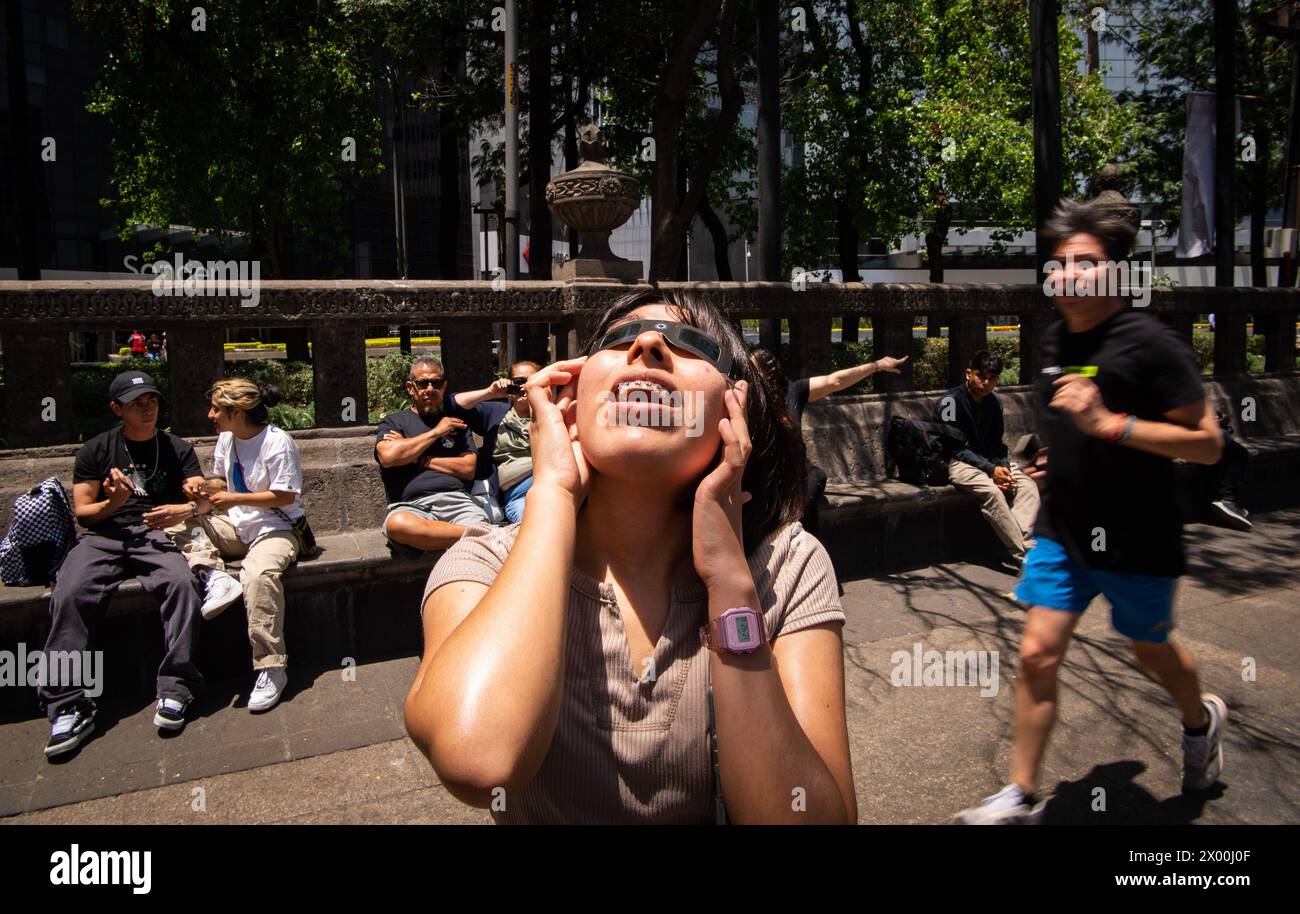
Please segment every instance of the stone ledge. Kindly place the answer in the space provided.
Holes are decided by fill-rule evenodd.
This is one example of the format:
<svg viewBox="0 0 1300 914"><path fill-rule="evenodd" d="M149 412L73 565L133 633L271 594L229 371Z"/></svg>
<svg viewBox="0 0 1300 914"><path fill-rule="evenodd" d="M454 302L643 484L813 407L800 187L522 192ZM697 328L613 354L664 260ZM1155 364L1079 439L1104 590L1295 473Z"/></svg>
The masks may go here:
<svg viewBox="0 0 1300 914"><path fill-rule="evenodd" d="M442 552L431 553L418 560L392 558L379 529L321 537L317 540L323 551L318 557L294 563L286 572L284 578L287 591L317 589L331 585L345 584L351 586L387 579L424 578ZM0 586L0 623L42 622L47 619L50 588L41 586L17 587ZM156 603L148 598L140 584L133 578L124 581L111 599L106 615L115 616L156 610ZM229 562L229 567L238 567L239 562Z"/></svg>

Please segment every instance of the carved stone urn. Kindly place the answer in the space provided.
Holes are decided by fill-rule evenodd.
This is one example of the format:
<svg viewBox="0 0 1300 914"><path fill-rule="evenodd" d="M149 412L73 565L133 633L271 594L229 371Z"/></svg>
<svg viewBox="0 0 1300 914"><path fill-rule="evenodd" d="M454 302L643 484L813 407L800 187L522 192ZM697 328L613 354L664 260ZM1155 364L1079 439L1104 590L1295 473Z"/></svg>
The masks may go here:
<svg viewBox="0 0 1300 914"><path fill-rule="evenodd" d="M557 176L548 183L545 195L550 209L565 225L579 232L579 252L554 270L554 278L564 280L581 279L586 280L639 281L642 277L642 263L619 257L612 252L609 242L612 231L622 225L641 204L641 186L636 178L610 168L605 164L606 148L602 133L596 124L586 124L578 133L579 150L583 160L577 168Z"/></svg>

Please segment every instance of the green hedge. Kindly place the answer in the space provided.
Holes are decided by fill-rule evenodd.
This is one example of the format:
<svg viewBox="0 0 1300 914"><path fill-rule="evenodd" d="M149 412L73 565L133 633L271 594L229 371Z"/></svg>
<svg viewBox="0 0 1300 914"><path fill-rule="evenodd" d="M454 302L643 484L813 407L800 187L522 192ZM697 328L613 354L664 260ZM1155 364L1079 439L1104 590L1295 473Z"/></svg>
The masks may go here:
<svg viewBox="0 0 1300 914"><path fill-rule="evenodd" d="M72 371L72 392L75 431L80 442L114 426L118 421L109 408L107 391L113 378L122 371L137 370L149 373L155 380L166 401L170 401L170 379L166 364L145 360L126 360L121 362L77 364ZM278 384L283 394L283 401L270 410L271 421L285 430L314 427L314 380L311 363L269 359L250 359L226 363L224 377L242 377L257 382ZM410 403L403 386L412 357L395 354L367 361L367 391L368 421L374 425L389 413L408 407ZM165 405L160 420L162 427L171 428L170 416Z"/></svg>

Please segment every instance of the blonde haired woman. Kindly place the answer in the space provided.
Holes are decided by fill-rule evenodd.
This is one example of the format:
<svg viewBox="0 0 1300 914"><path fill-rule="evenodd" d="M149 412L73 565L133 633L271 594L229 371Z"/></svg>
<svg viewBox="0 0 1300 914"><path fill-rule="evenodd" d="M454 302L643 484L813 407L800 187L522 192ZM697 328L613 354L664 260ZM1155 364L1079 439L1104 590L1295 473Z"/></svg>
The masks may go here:
<svg viewBox="0 0 1300 914"><path fill-rule="evenodd" d="M220 558L241 558L240 576L246 605L253 664L257 677L247 705L252 712L268 711L279 701L287 682L287 654L283 631L285 605L282 573L298 556L298 542L292 531L293 522L304 516L301 501L302 478L299 451L290 435L269 422L268 409L280 400L280 391L273 385L262 385L243 378L229 378L218 382L207 392L212 404L208 416L219 434L213 455L213 474L225 479L225 491L210 491L206 485L195 493L201 512L205 501L222 514L208 513L201 520Z"/></svg>

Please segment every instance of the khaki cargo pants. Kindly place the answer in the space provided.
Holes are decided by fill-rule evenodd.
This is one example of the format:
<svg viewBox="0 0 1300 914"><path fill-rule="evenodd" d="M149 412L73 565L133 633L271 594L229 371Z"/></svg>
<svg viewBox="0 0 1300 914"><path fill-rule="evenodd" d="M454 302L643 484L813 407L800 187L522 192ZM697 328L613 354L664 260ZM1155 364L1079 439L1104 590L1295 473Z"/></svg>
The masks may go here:
<svg viewBox="0 0 1300 914"><path fill-rule="evenodd" d="M250 544L243 543L225 514L213 513L189 519L165 530L181 550L192 571L204 568L226 571L223 559L241 559L240 578L246 610L254 670L282 669L288 664L283 632L285 602L282 574L298 555L297 541L291 531L274 531L263 535Z"/></svg>
<svg viewBox="0 0 1300 914"><path fill-rule="evenodd" d="M982 514L1014 558L1023 558L1027 551L1029 538L1040 506L1038 486L1015 466L1011 467L1013 486L1009 492L1003 493L988 474L974 466L955 459L949 462L950 481L955 487L972 493L979 499Z"/></svg>

